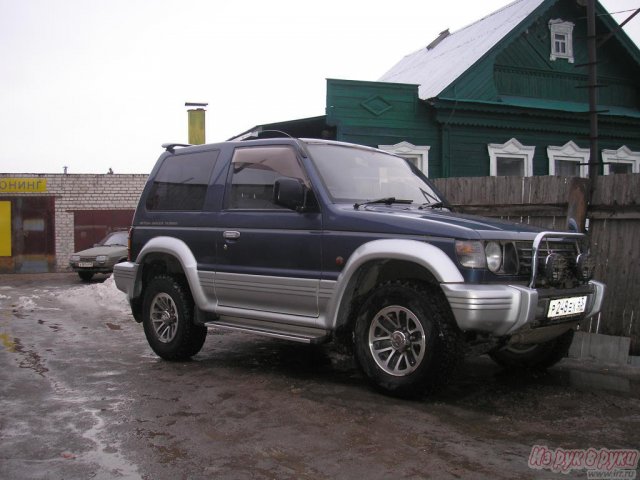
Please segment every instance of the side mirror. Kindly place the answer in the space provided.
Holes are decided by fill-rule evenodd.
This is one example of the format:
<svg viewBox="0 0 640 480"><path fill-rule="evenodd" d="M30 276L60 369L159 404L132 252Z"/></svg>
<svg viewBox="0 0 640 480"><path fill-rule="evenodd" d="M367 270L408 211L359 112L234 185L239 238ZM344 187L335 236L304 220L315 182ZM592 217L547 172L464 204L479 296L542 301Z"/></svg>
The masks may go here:
<svg viewBox="0 0 640 480"><path fill-rule="evenodd" d="M300 180L289 177L282 177L277 179L274 184L273 197L273 202L276 204L292 210L300 211L304 211L307 189Z"/></svg>

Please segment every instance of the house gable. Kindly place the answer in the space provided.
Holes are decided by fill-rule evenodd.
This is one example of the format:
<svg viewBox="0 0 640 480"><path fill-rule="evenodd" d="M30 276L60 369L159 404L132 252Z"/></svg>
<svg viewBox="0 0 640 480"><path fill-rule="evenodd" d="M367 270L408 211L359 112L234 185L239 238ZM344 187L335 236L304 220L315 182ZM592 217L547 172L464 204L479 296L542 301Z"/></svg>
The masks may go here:
<svg viewBox="0 0 640 480"><path fill-rule="evenodd" d="M570 102L587 102L587 71L588 55L586 41L586 23L582 19L585 11L574 2L558 2L530 25L495 56L493 71L496 93L496 101L511 103L511 97L523 97ZM599 103L603 105L626 107L639 107L637 78L640 74L640 65L632 52L619 41L618 37L614 37L599 48L598 57L604 59L615 59L615 61L604 60L598 64L598 73L599 83L606 86L599 90ZM553 58L552 46L554 41L550 26L561 21L574 24L572 52L574 61L570 61L566 58ZM600 35L608 31L608 27L600 21L597 25Z"/></svg>

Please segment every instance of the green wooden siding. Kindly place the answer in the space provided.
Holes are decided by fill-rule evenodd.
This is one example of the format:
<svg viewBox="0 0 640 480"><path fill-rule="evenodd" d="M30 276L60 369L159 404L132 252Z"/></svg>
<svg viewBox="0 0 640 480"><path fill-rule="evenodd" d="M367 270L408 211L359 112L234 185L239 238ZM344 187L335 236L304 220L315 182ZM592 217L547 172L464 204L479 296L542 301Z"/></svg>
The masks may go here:
<svg viewBox="0 0 640 480"><path fill-rule="evenodd" d="M429 159L429 168L440 171L438 135L432 113L418 97L418 86L414 85L328 79L327 84L327 124L336 127L336 140L350 142L376 147L380 145L392 145L405 141L418 146L430 146Z"/></svg>

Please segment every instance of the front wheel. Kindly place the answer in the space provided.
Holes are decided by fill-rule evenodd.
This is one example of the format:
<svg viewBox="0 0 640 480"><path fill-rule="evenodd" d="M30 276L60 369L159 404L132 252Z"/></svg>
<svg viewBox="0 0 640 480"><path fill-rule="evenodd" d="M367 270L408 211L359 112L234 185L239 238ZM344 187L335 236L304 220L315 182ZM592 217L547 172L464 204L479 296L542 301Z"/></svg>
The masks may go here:
<svg viewBox="0 0 640 480"><path fill-rule="evenodd" d="M94 274L93 272L83 271L79 271L78 274L81 280L85 282L88 282L93 278Z"/></svg>
<svg viewBox="0 0 640 480"><path fill-rule="evenodd" d="M508 368L524 368L542 370L549 368L554 365L567 356L570 347L574 336L574 330L571 329L558 337L549 341L539 344L515 344L489 353L490 357L497 363L502 366Z"/></svg>
<svg viewBox="0 0 640 480"><path fill-rule="evenodd" d="M455 325L445 300L437 289L416 283L393 282L382 285L375 289L359 311L355 326L355 351L357 362L364 373L376 388L394 396L411 397L440 386L449 379L462 357L463 345L460 333Z"/></svg>
<svg viewBox="0 0 640 480"><path fill-rule="evenodd" d="M194 302L188 289L171 276L165 275L159 275L151 279L144 293L143 308L143 325L146 337L151 348L157 355L166 360L185 360L198 353L203 346L207 333L206 327L194 324Z"/></svg>

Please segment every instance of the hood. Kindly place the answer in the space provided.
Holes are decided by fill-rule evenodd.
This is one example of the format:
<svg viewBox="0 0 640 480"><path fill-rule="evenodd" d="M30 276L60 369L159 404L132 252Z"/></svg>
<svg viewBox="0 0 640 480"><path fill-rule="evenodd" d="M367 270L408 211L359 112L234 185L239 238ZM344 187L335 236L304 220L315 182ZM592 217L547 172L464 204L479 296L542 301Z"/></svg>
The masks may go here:
<svg viewBox="0 0 640 480"><path fill-rule="evenodd" d="M370 232L412 234L467 239L508 239L532 240L542 229L528 225L472 215L454 213L446 209L434 209L430 208L420 209L416 206L398 205L366 205L356 209L351 205L342 204L334 206L340 209L340 214L333 216L325 227L331 229Z"/></svg>
<svg viewBox="0 0 640 480"><path fill-rule="evenodd" d="M124 254L126 257L127 248L126 246L115 245L111 246L98 246L87 249L79 252L75 252L74 255L79 255L83 257L94 257L99 255L114 256L118 256Z"/></svg>

